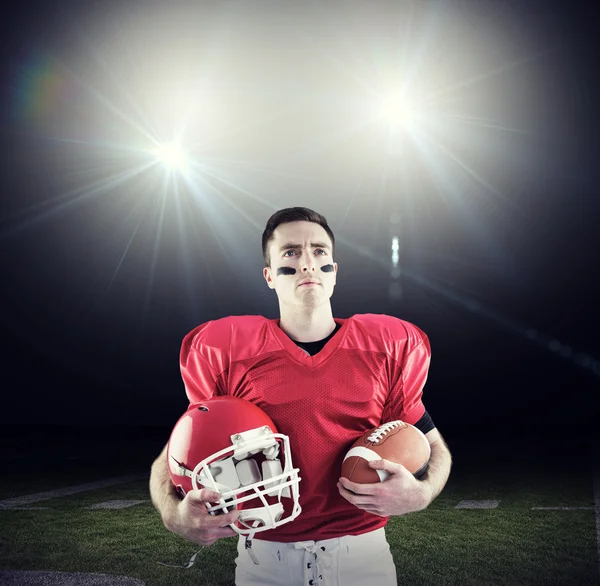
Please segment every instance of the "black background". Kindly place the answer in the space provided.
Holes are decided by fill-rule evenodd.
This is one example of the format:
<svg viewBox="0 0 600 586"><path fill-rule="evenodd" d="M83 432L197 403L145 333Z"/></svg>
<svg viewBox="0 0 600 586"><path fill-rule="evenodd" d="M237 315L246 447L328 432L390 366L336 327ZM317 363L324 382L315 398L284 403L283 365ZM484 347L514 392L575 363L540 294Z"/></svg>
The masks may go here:
<svg viewBox="0 0 600 586"><path fill-rule="evenodd" d="M510 434L570 434L582 439L591 439L597 426L600 371L591 360L600 360L598 298L600 257L598 179L598 58L599 10L593 3L505 3L522 45L506 52L516 61L540 48L548 52L513 74L492 75L495 86L472 99L501 99L493 93L503 84L514 84L515 104L510 105L512 122L533 130L525 155L515 151L514 175L506 158L490 159L482 172L500 187L503 198L471 193L463 206L458 199L436 198L431 185L413 183L409 205L397 182L378 198L380 157L370 135L355 136L321 152L315 147L321 126L342 115L346 102L333 103L333 82L279 29L281 7L259 2L253 20L234 19L240 36L222 33L244 55L253 49L243 44L254 38L256 55L240 65L232 79L224 66L209 86L222 94L220 106L230 112L226 121L245 129L204 149L212 156L269 163L290 177L236 175L239 185L263 199L248 197L241 190L220 186L230 205L212 194L202 203L189 204L183 230L171 201L167 201L161 243L155 248L160 201L155 175L145 188L127 184L60 208L56 202L107 174L125 170L136 155L108 158L100 142L126 140L117 118L88 113L89 95L81 87L95 84L119 106L129 82L122 64L138 62L140 75L151 75L153 68L132 52L108 64L101 76L94 68L94 43L121 21L121 11L158 11L165 26L148 31L148 47L178 26L193 37L194 26L219 38L217 23L230 19L223 3L170 4L169 9L142 3L24 3L12 8L2 25L2 213L0 229L0 312L2 328L2 395L0 425L6 431L115 426L168 430L187 406L177 363L181 338L198 323L232 314L278 315L277 299L263 281L260 235L268 217L278 208L296 205L311 207L326 215L337 238L338 283L332 301L335 316L347 317L355 313L389 313L416 323L429 335L434 353L424 401L441 432L449 438L502 438ZM304 25L318 44L344 55L331 30L350 32L364 42L351 45L350 67L368 39L388 36L394 3L330 3L319 9L304 4ZM50 101L55 108L35 119L21 108L26 98L23 75L40 56L53 59L78 80ZM390 298L389 219L394 211L402 214L402 299ZM501 36L515 33L496 17L495 3L456 2L455 9ZM278 91L290 92L278 112L269 101ZM99 140L94 144L56 142L56 136ZM562 354L548 346L553 340L570 348ZM513 148L499 137L498 152ZM141 226L123 256L138 220ZM298 78L283 74L298 66ZM525 99L528 86L537 91ZM134 209L130 223L122 221Z"/></svg>

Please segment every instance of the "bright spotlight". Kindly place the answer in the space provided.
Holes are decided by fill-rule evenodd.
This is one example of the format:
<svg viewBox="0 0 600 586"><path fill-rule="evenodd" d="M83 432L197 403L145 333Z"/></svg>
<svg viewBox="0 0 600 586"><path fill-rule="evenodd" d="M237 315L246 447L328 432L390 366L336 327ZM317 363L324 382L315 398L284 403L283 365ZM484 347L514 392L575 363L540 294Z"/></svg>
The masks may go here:
<svg viewBox="0 0 600 586"><path fill-rule="evenodd" d="M167 167L172 170L175 171L185 172L188 166L188 157L187 155L180 145L172 142L163 145L156 150L155 154L158 160Z"/></svg>
<svg viewBox="0 0 600 586"><path fill-rule="evenodd" d="M393 237L391 251L392 249L392 261L393 267L397 267L399 262L399 249L400 251L399 241L398 237Z"/></svg>
<svg viewBox="0 0 600 586"><path fill-rule="evenodd" d="M398 93L392 93L382 97L379 107L380 109L380 116L384 117L387 121L396 126L408 126L415 120L416 110L415 104L404 96Z"/></svg>

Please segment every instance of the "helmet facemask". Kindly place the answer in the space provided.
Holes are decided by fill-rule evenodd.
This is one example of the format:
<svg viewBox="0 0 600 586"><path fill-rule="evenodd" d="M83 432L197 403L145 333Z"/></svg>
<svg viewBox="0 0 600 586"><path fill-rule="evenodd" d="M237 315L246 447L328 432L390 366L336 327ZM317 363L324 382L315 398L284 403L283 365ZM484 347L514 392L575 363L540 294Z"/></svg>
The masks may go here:
<svg viewBox="0 0 600 586"><path fill-rule="evenodd" d="M194 489L207 488L221 493L219 501L207 508L210 514L226 513L242 504L237 522L230 526L239 534L251 537L256 533L277 527L295 519L300 513L298 486L298 469L292 468L288 436L273 432L268 425L260 427L231 435L231 446L223 449L198 463L191 471L171 457L171 466L177 469L176 473L190 477ZM293 498L293 507L287 516L283 517L284 512L283 497ZM255 506L244 508L243 504L257 501ZM283 447L283 467L280 458Z"/></svg>

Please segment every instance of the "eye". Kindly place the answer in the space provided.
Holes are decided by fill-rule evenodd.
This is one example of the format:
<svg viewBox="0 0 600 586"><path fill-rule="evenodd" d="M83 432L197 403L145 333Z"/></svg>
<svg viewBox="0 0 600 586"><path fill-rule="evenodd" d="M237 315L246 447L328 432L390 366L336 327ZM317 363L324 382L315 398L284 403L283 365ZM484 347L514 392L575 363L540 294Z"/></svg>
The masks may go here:
<svg viewBox="0 0 600 586"><path fill-rule="evenodd" d="M323 252L321 253L326 254L326 251L323 249L316 249L316 251Z"/></svg>
<svg viewBox="0 0 600 586"><path fill-rule="evenodd" d="M296 253L295 252L297 251L293 250L288 250L286 251L285 251L283 255L284 257L290 252Z"/></svg>

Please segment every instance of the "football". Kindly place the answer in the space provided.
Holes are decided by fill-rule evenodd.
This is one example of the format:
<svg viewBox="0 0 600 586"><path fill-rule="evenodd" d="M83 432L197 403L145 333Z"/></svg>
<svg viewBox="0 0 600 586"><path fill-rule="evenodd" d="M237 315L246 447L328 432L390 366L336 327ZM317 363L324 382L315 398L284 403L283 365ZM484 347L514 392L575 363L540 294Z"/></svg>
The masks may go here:
<svg viewBox="0 0 600 586"><path fill-rule="evenodd" d="M371 469L368 462L373 460L384 459L399 463L409 470L416 478L420 478L427 469L431 452L429 441L424 434L412 425L398 420L383 424L364 433L355 441L343 460L341 476L355 482L363 484L384 481L389 475L388 471Z"/></svg>

